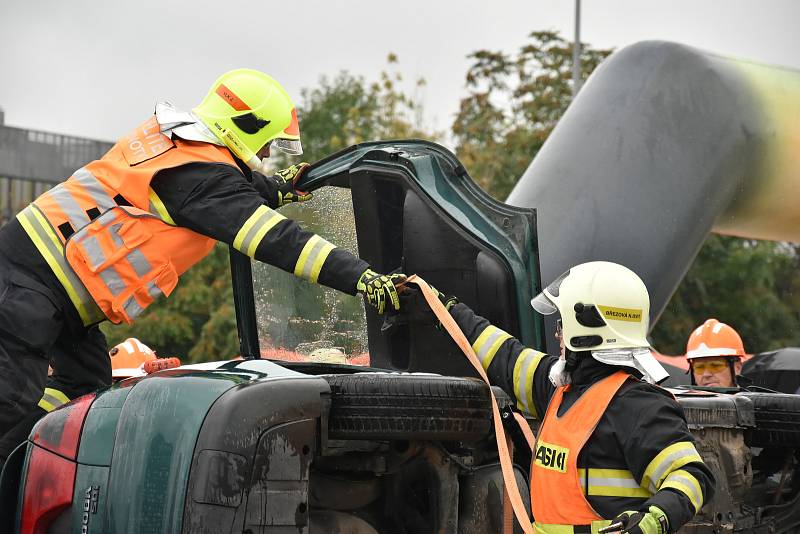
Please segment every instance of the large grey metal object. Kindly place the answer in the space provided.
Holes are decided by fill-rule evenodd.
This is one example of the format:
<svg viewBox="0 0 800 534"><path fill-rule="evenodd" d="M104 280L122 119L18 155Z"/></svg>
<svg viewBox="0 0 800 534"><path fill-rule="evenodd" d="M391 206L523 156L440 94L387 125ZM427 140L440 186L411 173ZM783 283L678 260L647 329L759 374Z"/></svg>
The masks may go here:
<svg viewBox="0 0 800 534"><path fill-rule="evenodd" d="M788 193L800 183L800 164L789 148L800 130L800 73L707 54L686 46L663 42L643 42L626 48L611 56L589 79L506 201L513 205L537 209L542 284L547 284L572 265L591 260L610 260L629 266L643 277L651 294L651 325L656 321L711 229L730 234L771 239L797 239L800 227L784 206Z"/></svg>

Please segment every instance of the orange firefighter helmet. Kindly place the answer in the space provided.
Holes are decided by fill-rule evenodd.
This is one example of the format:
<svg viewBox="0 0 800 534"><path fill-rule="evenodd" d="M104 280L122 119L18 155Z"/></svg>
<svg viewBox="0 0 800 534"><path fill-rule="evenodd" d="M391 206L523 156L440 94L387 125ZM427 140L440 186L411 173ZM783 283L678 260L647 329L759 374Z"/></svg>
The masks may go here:
<svg viewBox="0 0 800 534"><path fill-rule="evenodd" d="M113 379L135 376L141 376L145 374L144 369L144 364L157 358L155 352L136 338L129 338L114 347L108 352L111 357Z"/></svg>
<svg viewBox="0 0 800 534"><path fill-rule="evenodd" d="M686 358L690 361L694 359L716 357L734 357L743 358L745 354L743 343L741 338L734 328L711 317L692 332L688 340L686 350Z"/></svg>

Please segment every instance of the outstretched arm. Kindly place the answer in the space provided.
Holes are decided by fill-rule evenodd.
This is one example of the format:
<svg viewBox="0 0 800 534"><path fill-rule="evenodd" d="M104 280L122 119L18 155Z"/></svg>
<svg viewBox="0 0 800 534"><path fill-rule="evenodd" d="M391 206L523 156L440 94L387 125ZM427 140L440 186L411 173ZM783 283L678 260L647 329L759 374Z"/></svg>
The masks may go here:
<svg viewBox="0 0 800 534"><path fill-rule="evenodd" d="M556 389L548 379L549 370L557 358L526 347L506 332L494 326L486 319L477 315L462 302L449 309L451 314L467 338L478 357L492 384L499 386L514 399L518 408L536 418L542 419L550 398Z"/></svg>
<svg viewBox="0 0 800 534"><path fill-rule="evenodd" d="M252 182L245 178L239 169L226 164L206 163L193 163L159 172L150 185L175 223L212 238L229 244L241 252L255 259L275 266L311 282L325 285L352 295L356 293L358 280L368 268L368 264L347 251L338 248L323 238L300 227L296 222L286 218L268 205L266 183L263 176L256 173ZM253 184L264 190L262 196Z"/></svg>

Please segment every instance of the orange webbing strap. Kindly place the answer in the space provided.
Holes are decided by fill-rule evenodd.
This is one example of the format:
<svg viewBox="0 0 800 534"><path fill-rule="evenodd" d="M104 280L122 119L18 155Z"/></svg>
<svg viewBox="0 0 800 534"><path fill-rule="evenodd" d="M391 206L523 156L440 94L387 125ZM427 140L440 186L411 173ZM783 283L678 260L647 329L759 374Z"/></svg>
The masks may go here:
<svg viewBox="0 0 800 534"><path fill-rule="evenodd" d="M509 498L515 515L525 534L534 534L532 524L528 515L517 484L510 453L497 402L493 392L490 387L495 435L506 493ZM420 288L426 301L444 328L459 347L486 384L490 385L488 377L472 348L462 331L427 283L416 275L412 275L405 281L416 285Z"/></svg>
<svg viewBox="0 0 800 534"><path fill-rule="evenodd" d="M535 443L536 439L530 427L525 419L521 414L517 412L513 412L513 415L531 451L535 451Z"/></svg>
<svg viewBox="0 0 800 534"><path fill-rule="evenodd" d="M502 534L513 534L513 527L514 523L513 512L508 486L504 484L503 497L503 517ZM513 459L513 441L509 435L506 439L506 441L509 450L509 454Z"/></svg>

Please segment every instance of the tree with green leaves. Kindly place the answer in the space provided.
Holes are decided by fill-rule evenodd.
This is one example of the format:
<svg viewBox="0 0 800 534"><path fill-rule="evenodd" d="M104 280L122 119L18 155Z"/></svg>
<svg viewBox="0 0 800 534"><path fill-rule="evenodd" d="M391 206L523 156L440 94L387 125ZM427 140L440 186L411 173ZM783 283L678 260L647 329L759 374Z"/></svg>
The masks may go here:
<svg viewBox="0 0 800 534"><path fill-rule="evenodd" d="M571 101L572 95L572 43L551 31L538 31L530 34L530 41L513 54L496 51L481 50L469 55L473 62L466 75L466 82L469 93L460 103L460 108L452 127L457 155L472 177L488 192L499 200L504 200L551 132ZM599 49L583 44L581 52L581 76L584 80L611 51Z"/></svg>
<svg viewBox="0 0 800 534"><path fill-rule="evenodd" d="M483 50L471 54L473 61L465 79L470 93L463 99L452 129L457 145L457 155L471 175L485 190L500 200L505 199L545 141L571 102L572 43L552 31L531 33L530 41L513 54ZM708 317L714 317L735 327L741 333L747 350L757 352L800 343L800 291L800 279L797 275L800 259L796 248L786 244L710 235L655 327L653 333L654 346L665 353L682 354L690 332ZM582 78L586 79L610 52L584 46L582 53Z"/></svg>
<svg viewBox="0 0 800 534"><path fill-rule="evenodd" d="M747 351L753 353L800 344L800 291L800 278L797 273L800 262L796 247L783 243L742 239L726 236L710 235L654 328L653 343L660 351L671 354L683 354L689 334L707 318L713 317L734 327L742 337Z"/></svg>
<svg viewBox="0 0 800 534"><path fill-rule="evenodd" d="M397 139L423 137L429 139L441 136L433 132L424 130L422 107L417 98L402 88L403 78L397 68L398 60L396 55L390 53L387 59L389 68L380 73L378 80L369 83L362 77L343 71L332 78L322 75L317 86L301 90L302 102L299 108L304 148L304 158L313 161L357 143L385 139ZM418 79L414 84L415 90L425 87L425 79Z"/></svg>

